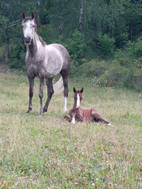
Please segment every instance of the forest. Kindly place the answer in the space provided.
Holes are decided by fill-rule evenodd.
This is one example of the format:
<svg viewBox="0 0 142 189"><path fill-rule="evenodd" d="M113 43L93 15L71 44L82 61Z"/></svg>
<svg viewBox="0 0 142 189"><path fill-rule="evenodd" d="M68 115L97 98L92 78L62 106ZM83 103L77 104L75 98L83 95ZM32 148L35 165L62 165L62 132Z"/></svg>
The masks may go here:
<svg viewBox="0 0 142 189"><path fill-rule="evenodd" d="M21 24L22 20L22 14L24 11L27 16L30 16L32 11L35 13L38 27L38 33L44 40L47 44L54 43L59 43L64 45L69 51L71 58L71 67L70 78L90 78L90 81L95 85L113 87L111 86L120 87L126 87L141 91L142 89L142 0L45 0L24 0L26 1L18 0L17 1L11 0L1 0L0 7L0 63L7 63L11 69L17 69L21 72L26 72L25 59L25 53L26 49L23 42L23 36Z"/></svg>

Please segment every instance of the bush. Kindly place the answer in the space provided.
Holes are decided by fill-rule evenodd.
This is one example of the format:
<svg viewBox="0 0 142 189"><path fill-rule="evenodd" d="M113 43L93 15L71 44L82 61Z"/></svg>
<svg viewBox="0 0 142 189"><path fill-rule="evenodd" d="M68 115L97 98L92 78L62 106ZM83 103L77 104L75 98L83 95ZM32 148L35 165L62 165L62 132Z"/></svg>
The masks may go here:
<svg viewBox="0 0 142 189"><path fill-rule="evenodd" d="M128 68L123 67L119 64L115 62L114 61L112 65L109 65L109 68L105 71L103 75L102 74L99 80L99 84L103 86L108 86L110 87L115 86L124 87L126 82L127 81L129 77L129 73Z"/></svg>
<svg viewBox="0 0 142 189"><path fill-rule="evenodd" d="M98 77L104 73L107 68L107 63L104 61L99 61L94 59L88 62L86 62L80 66L79 72L80 74L78 75L82 75L86 77Z"/></svg>
<svg viewBox="0 0 142 189"><path fill-rule="evenodd" d="M132 87L138 91L142 91L142 68L138 69L135 69L133 73L132 82L131 83Z"/></svg>
<svg viewBox="0 0 142 189"><path fill-rule="evenodd" d="M43 39L46 43L50 44L51 43L55 43L57 41L57 37L58 35L56 30L53 26L49 24L50 25L42 25L44 26L41 25L38 29L38 33Z"/></svg>
<svg viewBox="0 0 142 189"><path fill-rule="evenodd" d="M130 64L132 64L132 60L129 56L126 48L126 50L120 50L120 49L116 51L114 57L115 60L122 66L126 67L130 67Z"/></svg>
<svg viewBox="0 0 142 189"><path fill-rule="evenodd" d="M10 59L9 64L10 68L14 69L18 69L21 70L26 71L25 55L25 51L26 52L24 44L21 42L21 43L19 42L16 46L14 45L11 46L10 51Z"/></svg>
<svg viewBox="0 0 142 189"><path fill-rule="evenodd" d="M115 38L115 44L117 48L122 48L128 41L128 33L127 32L125 33L119 33L118 35L118 32Z"/></svg>
<svg viewBox="0 0 142 189"><path fill-rule="evenodd" d="M128 44L128 48L127 48L129 56L134 59L136 59L142 57L142 39L138 39L138 41L136 42L129 42Z"/></svg>
<svg viewBox="0 0 142 189"><path fill-rule="evenodd" d="M98 33L97 43L98 51L99 55L103 58L106 58L112 56L114 52L115 48L115 39L110 37L106 34L104 34L104 35L100 33L99 35Z"/></svg>
<svg viewBox="0 0 142 189"><path fill-rule="evenodd" d="M71 57L71 61L72 60L74 61L75 59L76 65L77 66L79 66L81 62L81 60L84 56L86 45L84 35L79 32L80 31L74 30L76 31L72 34L72 38L68 39L66 42L67 46L66 44L66 47L68 50Z"/></svg>

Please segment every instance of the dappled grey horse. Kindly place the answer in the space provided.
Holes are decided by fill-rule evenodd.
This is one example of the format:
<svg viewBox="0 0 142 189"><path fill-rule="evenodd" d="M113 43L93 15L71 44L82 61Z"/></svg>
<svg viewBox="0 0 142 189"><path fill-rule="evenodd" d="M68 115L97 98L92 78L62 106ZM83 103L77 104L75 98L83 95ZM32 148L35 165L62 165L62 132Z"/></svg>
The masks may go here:
<svg viewBox="0 0 142 189"><path fill-rule="evenodd" d="M64 111L67 111L67 107L68 87L68 80L70 65L70 58L69 54L66 49L62 45L58 44L54 44L46 45L46 44L43 40L37 33L37 25L34 18L34 13L31 13L31 17L26 17L24 13L23 14L23 20L22 22L24 38L24 42L27 48L25 61L26 59L27 74L29 81L29 105L27 113L29 113L32 109L33 85L34 87L34 78L37 77L40 79L39 95L40 101L40 115L47 111L49 104L49 103L54 92L52 81L54 76L55 76L60 73L61 77L55 86L59 86L62 82L63 80L64 92L64 96L65 100L64 105ZM44 107L44 109L42 104L44 80L46 80L48 98L47 99Z"/></svg>

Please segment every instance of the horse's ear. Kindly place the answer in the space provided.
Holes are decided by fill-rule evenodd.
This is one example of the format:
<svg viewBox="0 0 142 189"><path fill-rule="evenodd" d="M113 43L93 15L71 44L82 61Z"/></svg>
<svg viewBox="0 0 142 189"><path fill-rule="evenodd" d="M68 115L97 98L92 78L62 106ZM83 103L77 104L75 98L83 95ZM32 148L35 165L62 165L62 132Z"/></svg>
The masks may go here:
<svg viewBox="0 0 142 189"><path fill-rule="evenodd" d="M82 86L82 90L81 88L80 92L83 93L84 89Z"/></svg>
<svg viewBox="0 0 142 189"><path fill-rule="evenodd" d="M76 90L74 86L73 91L75 94L76 92Z"/></svg>
<svg viewBox="0 0 142 189"><path fill-rule="evenodd" d="M22 18L25 19L25 13L23 11Z"/></svg>
<svg viewBox="0 0 142 189"><path fill-rule="evenodd" d="M31 18L34 19L34 13L32 11L31 16Z"/></svg>

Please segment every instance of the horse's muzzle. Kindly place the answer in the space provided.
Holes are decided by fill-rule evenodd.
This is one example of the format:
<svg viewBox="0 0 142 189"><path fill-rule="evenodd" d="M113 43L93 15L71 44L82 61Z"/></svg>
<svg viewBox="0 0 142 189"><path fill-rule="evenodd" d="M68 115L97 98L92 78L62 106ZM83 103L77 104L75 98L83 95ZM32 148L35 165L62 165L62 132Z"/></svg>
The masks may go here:
<svg viewBox="0 0 142 189"><path fill-rule="evenodd" d="M30 45L31 43L31 38L30 37L26 37L26 39L24 36L24 42L26 45Z"/></svg>

